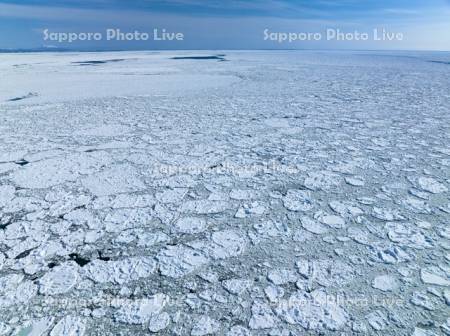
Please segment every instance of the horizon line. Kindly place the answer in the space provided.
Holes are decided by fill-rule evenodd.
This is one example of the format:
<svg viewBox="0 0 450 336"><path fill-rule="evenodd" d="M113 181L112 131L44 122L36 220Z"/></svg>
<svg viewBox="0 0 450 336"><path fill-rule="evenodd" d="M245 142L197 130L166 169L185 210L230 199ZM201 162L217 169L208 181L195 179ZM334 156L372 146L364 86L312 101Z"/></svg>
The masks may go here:
<svg viewBox="0 0 450 336"><path fill-rule="evenodd" d="M84 53L97 52L161 52L166 51L170 52L189 51L335 51L333 52L342 51L371 52L446 52L450 52L450 50L426 49L362 49L344 48L340 49L326 48L260 48L256 49L228 48L224 49L198 48L170 49L75 49L53 48L37 47L35 48L0 48L0 53L61 53L80 52Z"/></svg>

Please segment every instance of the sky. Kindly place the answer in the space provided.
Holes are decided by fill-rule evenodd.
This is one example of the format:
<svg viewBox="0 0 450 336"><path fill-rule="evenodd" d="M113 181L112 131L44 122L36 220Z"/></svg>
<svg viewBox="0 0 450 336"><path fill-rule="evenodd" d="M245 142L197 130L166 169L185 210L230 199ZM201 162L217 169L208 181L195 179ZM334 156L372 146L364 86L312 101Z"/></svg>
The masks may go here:
<svg viewBox="0 0 450 336"><path fill-rule="evenodd" d="M0 0L0 49L28 49L37 48L79 50L149 50L172 49L323 49L392 50L450 50L450 0L247 0L168 0Z"/></svg>

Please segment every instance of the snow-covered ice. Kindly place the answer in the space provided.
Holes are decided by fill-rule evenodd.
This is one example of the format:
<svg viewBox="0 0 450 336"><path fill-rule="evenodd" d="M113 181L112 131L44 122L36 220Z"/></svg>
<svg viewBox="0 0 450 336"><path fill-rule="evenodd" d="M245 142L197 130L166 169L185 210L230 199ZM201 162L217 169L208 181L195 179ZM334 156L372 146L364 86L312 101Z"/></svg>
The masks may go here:
<svg viewBox="0 0 450 336"><path fill-rule="evenodd" d="M0 54L0 335L219 335L235 336L264 335L450 335L449 305L450 299L450 99L450 65L432 62L436 53L278 51L274 52L223 52L225 61L214 59L172 59L176 56L212 55L216 52L172 52Z"/></svg>

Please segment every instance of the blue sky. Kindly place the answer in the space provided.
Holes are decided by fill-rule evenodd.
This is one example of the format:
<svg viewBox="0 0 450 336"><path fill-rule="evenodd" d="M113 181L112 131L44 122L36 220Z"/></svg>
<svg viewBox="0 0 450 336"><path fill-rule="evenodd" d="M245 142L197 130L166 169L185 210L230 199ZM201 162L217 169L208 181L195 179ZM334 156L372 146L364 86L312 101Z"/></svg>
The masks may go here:
<svg viewBox="0 0 450 336"><path fill-rule="evenodd" d="M127 0L0 0L0 48L22 48L55 47L86 50L129 49L323 49L391 49L424 50L450 50L450 0L340 0L295 1L291 0L230 0L226 1L212 0ZM137 31L150 33L152 38L154 28L171 32L180 32L184 34L183 41L127 41L103 40L97 41L78 41L71 43L44 40L44 31L59 33L101 32L104 36L107 29L119 29L123 32ZM265 38L264 31L272 33L322 33L322 40L281 42ZM326 33L328 29L345 33L367 33L370 39L357 41L347 39L340 41L326 39ZM373 30L403 35L401 39L374 41Z"/></svg>

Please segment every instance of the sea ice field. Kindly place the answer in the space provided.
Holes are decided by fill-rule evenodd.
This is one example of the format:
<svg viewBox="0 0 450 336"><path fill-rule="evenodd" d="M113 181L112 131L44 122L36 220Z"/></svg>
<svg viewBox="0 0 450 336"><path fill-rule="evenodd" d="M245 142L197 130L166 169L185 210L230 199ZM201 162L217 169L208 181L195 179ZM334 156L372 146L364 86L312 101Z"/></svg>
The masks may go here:
<svg viewBox="0 0 450 336"><path fill-rule="evenodd" d="M227 336L366 335L450 336L450 54L417 52L222 51L168 52L40 53L0 54L0 335L36 336L129 335L223 335Z"/></svg>

